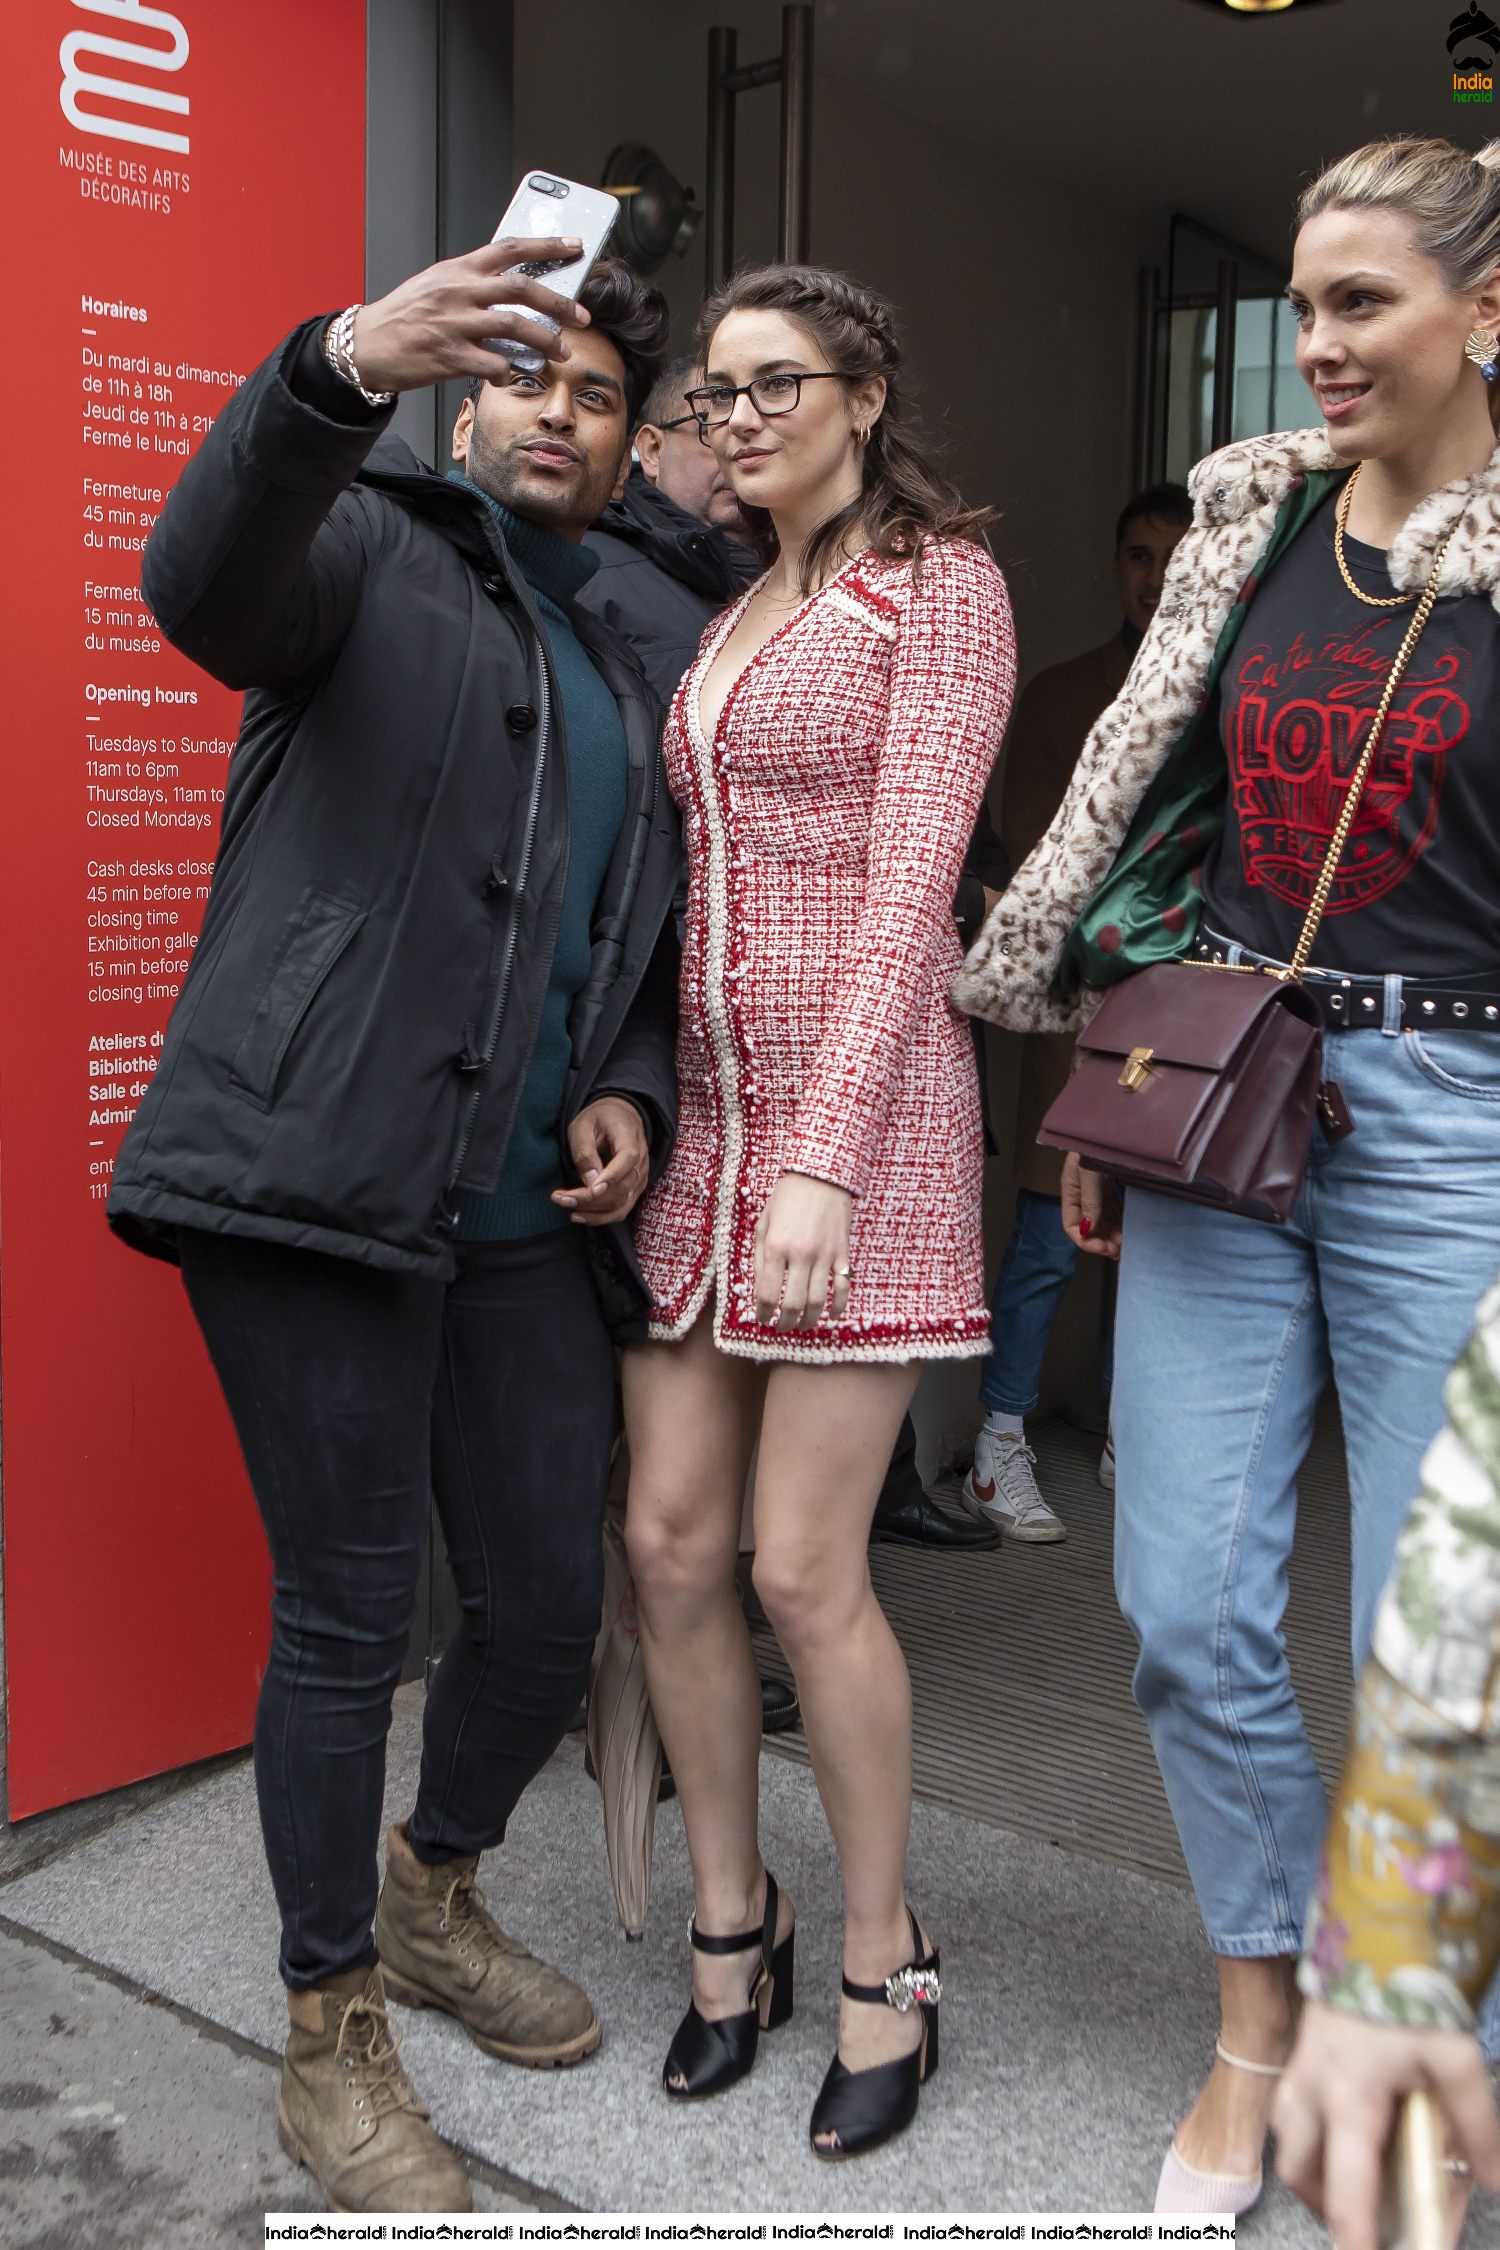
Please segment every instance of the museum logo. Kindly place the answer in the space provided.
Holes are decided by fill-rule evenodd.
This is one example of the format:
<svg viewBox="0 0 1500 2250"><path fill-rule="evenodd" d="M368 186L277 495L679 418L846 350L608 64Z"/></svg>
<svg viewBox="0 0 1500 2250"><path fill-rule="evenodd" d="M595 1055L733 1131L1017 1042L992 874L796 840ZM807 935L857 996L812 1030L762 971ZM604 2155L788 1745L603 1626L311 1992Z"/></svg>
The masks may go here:
<svg viewBox="0 0 1500 2250"><path fill-rule="evenodd" d="M1477 0L1469 0L1469 6L1451 21L1446 42L1452 69L1452 99L1455 104L1491 104L1494 99L1495 60L1500 50L1500 27L1478 7Z"/></svg>
<svg viewBox="0 0 1500 2250"><path fill-rule="evenodd" d="M74 10L146 36L132 38L92 24L69 31L60 43L60 105L67 118L82 133L186 154L190 147L188 134L151 121L164 113L187 121L189 98L162 83L162 74L180 72L190 52L187 32L177 16L144 0L71 0Z"/></svg>

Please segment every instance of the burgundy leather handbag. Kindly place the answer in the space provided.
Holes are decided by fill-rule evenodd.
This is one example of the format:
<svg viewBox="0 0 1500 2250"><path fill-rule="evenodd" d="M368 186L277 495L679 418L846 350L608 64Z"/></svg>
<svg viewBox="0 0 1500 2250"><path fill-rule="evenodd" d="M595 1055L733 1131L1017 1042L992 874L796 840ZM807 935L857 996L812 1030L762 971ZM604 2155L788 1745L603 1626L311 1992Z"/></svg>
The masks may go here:
<svg viewBox="0 0 1500 2250"><path fill-rule="evenodd" d="M1077 1153L1084 1164L1135 1186L1282 1224L1290 1217L1306 1167L1322 1083L1322 1014L1302 979L1396 688L1436 599L1445 539L1391 668L1312 898L1291 964L1277 970L1182 960L1153 965L1111 989L1078 1039L1076 1069L1037 1132L1039 1142Z"/></svg>
<svg viewBox="0 0 1500 2250"><path fill-rule="evenodd" d="M1299 982L1249 968L1227 975L1210 964L1182 961L1148 967L1112 990L1077 1043L1077 1068L1041 1124L1038 1140L1076 1152L1084 1164L1131 1183L1283 1223L1289 1217L1305 1169L1321 1073L1322 1018L1318 1008Z"/></svg>

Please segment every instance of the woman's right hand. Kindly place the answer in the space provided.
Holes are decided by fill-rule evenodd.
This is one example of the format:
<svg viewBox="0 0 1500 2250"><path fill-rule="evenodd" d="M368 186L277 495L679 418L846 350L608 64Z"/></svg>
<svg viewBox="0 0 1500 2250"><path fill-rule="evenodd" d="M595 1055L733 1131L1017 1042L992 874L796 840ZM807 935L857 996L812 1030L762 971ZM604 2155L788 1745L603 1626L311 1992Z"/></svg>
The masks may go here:
<svg viewBox="0 0 1500 2250"><path fill-rule="evenodd" d="M1069 1152L1064 1159L1061 1187L1061 1215L1065 1232L1080 1250L1113 1261L1119 1261L1122 1217L1119 1197L1105 1174L1083 1167L1077 1153Z"/></svg>
<svg viewBox="0 0 1500 2250"><path fill-rule="evenodd" d="M815 1327L828 1314L835 1322L845 1318L851 1286L850 1244L852 1197L849 1191L820 1178L789 1171L782 1173L759 1218L754 1237L757 1320L784 1329Z"/></svg>

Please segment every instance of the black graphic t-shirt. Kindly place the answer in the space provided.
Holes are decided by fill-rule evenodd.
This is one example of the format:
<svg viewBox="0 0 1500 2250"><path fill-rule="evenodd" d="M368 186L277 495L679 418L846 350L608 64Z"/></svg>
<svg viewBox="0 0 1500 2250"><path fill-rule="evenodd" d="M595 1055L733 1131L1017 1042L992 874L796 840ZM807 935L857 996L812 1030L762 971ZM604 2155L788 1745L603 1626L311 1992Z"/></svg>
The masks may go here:
<svg viewBox="0 0 1500 2250"><path fill-rule="evenodd" d="M1293 950L1387 676L1413 614L1414 602L1380 612L1358 601L1342 583L1334 551L1334 495L1309 523L1256 596L1220 678L1220 727L1231 779L1226 827L1204 873L1205 921L1214 930L1271 957L1288 959ZM1314 947L1312 965L1363 974L1394 972L1427 979L1500 981L1500 618L1485 595L1442 598L1432 611L1392 705ZM1382 551L1346 538L1345 555L1356 582L1370 594L1394 594Z"/></svg>

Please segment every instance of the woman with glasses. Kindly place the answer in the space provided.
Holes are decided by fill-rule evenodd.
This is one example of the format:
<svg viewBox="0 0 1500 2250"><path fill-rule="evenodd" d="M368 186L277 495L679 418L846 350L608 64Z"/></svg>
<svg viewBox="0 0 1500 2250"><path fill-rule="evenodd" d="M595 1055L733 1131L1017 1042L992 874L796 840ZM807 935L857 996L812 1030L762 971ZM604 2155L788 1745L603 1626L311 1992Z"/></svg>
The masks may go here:
<svg viewBox="0 0 1500 2250"><path fill-rule="evenodd" d="M640 1208L636 1245L655 1301L651 1341L625 1354L624 1389L632 1468L627 1529L651 1696L682 1804L694 1876L693 1997L663 2067L666 2092L685 2101L721 2092L751 2068L759 2035L791 2014L794 1916L757 1849L759 1691L733 1575L746 1479L755 1456L755 1585L796 1677L815 1775L842 1863L845 1914L839 2046L811 2115L811 2147L830 2160L876 2147L909 2124L937 2059L938 1954L904 1897L911 1786L910 1679L867 1576L867 1538L876 1499L923 1360L983 1354L988 1330L980 1238L981 1125L973 1048L946 992L959 960L952 894L1008 714L1015 659L1001 573L971 536L983 522L934 471L911 429L890 308L841 274L779 265L738 276L704 308L704 379L688 398L771 561L765 575L711 627L670 711L667 773L685 818L689 874L681 997L679 1142L666 1172Z"/></svg>

